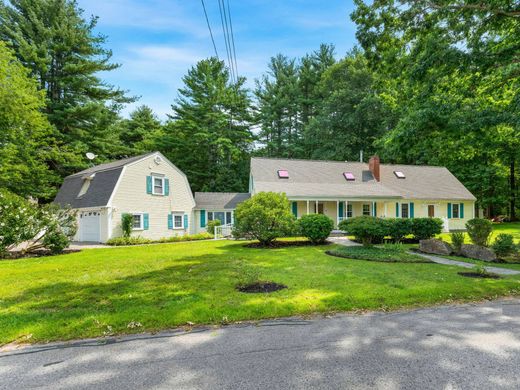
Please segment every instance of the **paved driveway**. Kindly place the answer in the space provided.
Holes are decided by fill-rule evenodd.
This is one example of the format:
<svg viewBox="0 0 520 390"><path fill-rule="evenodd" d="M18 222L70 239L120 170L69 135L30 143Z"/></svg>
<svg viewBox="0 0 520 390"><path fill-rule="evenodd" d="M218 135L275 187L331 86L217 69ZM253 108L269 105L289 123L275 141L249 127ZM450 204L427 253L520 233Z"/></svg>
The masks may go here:
<svg viewBox="0 0 520 390"><path fill-rule="evenodd" d="M133 388L204 389L501 389L520 389L520 299L511 299L475 305L448 306L407 312L340 315L328 318L278 320L254 325L231 326L219 329L200 330L190 333L178 332L110 340L104 346L95 340L68 345L53 345L34 347L0 355L0 389L16 389L38 387L57 389L66 388L76 389L89 388L118 389Z"/></svg>

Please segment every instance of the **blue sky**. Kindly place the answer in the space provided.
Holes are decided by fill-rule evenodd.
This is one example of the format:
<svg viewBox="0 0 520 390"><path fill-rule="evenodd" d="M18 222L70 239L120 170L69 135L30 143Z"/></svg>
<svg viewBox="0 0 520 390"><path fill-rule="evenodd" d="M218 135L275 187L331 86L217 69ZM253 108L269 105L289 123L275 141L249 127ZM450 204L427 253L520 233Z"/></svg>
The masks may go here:
<svg viewBox="0 0 520 390"><path fill-rule="evenodd" d="M101 75L106 81L128 91L133 95L140 96L139 101L123 110L125 115L139 104L149 105L163 120L171 110L170 106L177 95L178 88L182 86L182 78L190 67L199 60L210 56L214 53L200 0L78 0L80 7L84 9L86 16L95 15L99 17L97 30L108 37L107 47L113 50L113 61L122 64L121 68ZM355 45L355 26L348 17L354 7L351 0L294 0L290 1L252 0L230 0L239 75L247 76L249 88L254 87L254 80L265 72L270 58L280 52L291 57L299 57L318 48L321 42L335 44L337 57L342 56ZM221 60L226 55L217 0L204 0Z"/></svg>

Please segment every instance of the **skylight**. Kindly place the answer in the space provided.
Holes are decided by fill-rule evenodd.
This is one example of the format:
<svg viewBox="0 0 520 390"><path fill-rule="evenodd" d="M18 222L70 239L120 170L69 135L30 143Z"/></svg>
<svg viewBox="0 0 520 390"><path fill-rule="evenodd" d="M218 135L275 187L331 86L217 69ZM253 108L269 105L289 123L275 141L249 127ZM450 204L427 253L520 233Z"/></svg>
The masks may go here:
<svg viewBox="0 0 520 390"><path fill-rule="evenodd" d="M289 174L287 170L278 170L278 177L281 178L289 178Z"/></svg>
<svg viewBox="0 0 520 390"><path fill-rule="evenodd" d="M406 177L404 173L400 171L394 171L395 176L400 179L404 179Z"/></svg>
<svg viewBox="0 0 520 390"><path fill-rule="evenodd" d="M347 181L354 181L355 179L355 177L353 173L349 172L344 172L343 175Z"/></svg>

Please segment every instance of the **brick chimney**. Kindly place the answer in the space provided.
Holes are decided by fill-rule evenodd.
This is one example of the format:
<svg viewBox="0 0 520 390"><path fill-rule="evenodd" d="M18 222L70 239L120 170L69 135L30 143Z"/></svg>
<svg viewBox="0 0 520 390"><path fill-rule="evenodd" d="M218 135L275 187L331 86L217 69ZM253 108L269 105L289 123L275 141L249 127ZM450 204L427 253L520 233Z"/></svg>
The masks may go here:
<svg viewBox="0 0 520 390"><path fill-rule="evenodd" d="M369 163L369 169L372 173L375 179L379 182L380 180L380 158L376 155L375 155L370 158Z"/></svg>

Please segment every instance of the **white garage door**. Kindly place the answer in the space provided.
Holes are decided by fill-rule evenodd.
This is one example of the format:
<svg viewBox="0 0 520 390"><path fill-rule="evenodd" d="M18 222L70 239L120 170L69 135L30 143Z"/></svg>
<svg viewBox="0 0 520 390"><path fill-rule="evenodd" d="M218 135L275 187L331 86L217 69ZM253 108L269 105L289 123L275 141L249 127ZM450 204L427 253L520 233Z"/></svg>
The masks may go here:
<svg viewBox="0 0 520 390"><path fill-rule="evenodd" d="M80 215L79 231L80 241L100 242L100 212L94 211L90 212L82 212Z"/></svg>

